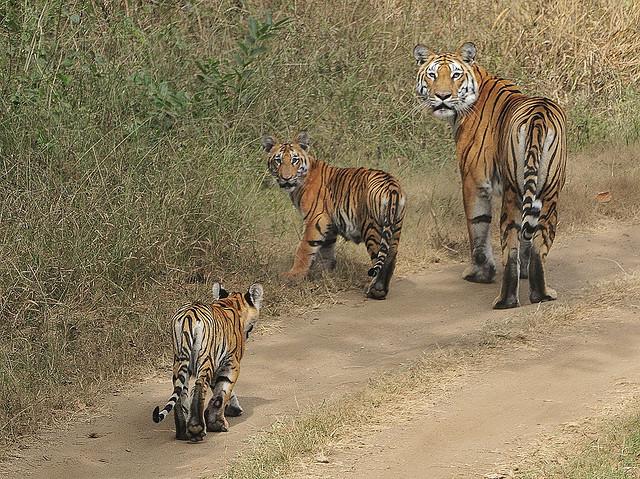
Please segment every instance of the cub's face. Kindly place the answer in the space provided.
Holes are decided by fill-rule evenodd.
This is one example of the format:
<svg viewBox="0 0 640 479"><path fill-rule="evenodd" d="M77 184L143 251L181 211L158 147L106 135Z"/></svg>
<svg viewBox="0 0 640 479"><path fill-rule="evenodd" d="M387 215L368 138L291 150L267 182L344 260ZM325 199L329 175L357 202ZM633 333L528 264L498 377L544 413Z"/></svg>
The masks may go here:
<svg viewBox="0 0 640 479"><path fill-rule="evenodd" d="M458 113L466 113L477 99L478 93L478 83L475 78L472 66L475 58L476 48L472 43L465 43L457 53L436 54L431 52L424 46L418 44L414 49L414 56L419 66L417 77L416 90L420 100L430 107L434 116L443 119L453 118Z"/></svg>
<svg viewBox="0 0 640 479"><path fill-rule="evenodd" d="M303 183L308 170L309 159L307 151L308 149L308 138L306 133L301 133L297 138L295 142L289 143L280 143L271 136L267 136L263 137L262 142L264 148L268 155L268 169L281 188L288 192L292 192Z"/></svg>

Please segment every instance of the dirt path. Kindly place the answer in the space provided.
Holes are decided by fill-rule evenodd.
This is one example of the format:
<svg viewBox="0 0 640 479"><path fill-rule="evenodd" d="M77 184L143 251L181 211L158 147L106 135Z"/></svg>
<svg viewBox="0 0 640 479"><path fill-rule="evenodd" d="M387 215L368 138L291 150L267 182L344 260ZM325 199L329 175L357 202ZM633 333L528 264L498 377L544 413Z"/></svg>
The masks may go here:
<svg viewBox="0 0 640 479"><path fill-rule="evenodd" d="M461 384L446 385L444 394L435 400L429 399L408 411L410 421L400 420L396 425L352 439L332 452L327 464L310 461L289 477L320 478L380 479L393 477L438 479L482 477L511 478L524 456L547 446L547 441L562 442L565 427L580 428L581 421L609 414L630 397L638 397L640 387L640 308L634 311L613 309L594 319L594 324L581 325L581 331L547 342L543 350L521 350L505 359L498 359L498 364L489 371L472 371Z"/></svg>
<svg viewBox="0 0 640 479"><path fill-rule="evenodd" d="M160 478L202 477L221 471L243 446L247 438L269 426L278 417L298 410L311 402L337 397L361 387L372 375L419 356L420 352L459 341L464 335L480 330L487 321L509 317L510 311L494 311L489 308L499 286L466 283L459 278L465 265L445 265L421 274L396 280L388 300L383 302L365 301L356 293L348 295L343 304L324 311L284 321L283 331L251 341L237 390L246 414L230 421L230 433L209 434L203 444L177 443L173 438L173 422L170 418L158 426L151 422L151 412L156 405L163 404L170 392L168 374L123 387L121 391L106 400L105 412L64 432L50 432L43 435L42 446L23 451L21 458L3 467L7 474L38 478L109 478L113 477ZM429 433L408 456L389 449L385 452L404 464L421 457L420 470L429 470L429 460L444 467L462 460L458 452L472 448L470 441L482 441L501 427L491 422L491 415L526 404L527 413L542 420L559 421L571 416L573 404L557 402L552 394L560 372L583 386L584 394L592 389L590 381L606 389L605 381L613 372L604 367L602 375L590 375L589 367L561 370L565 354L550 355L525 365L516 362L498 390L487 387L484 380L470 386L467 402L452 402L449 409L465 411L452 420L446 415L435 421L425 416L414 428ZM569 298L588 284L640 269L640 228L635 225L589 234L557 245L550 259L552 284L563 298ZM549 400L565 413L554 414L548 403L531 400L531 393L542 388L549 390ZM610 337L610 345L640 339L640 330ZM583 350L575 349L575 355L592 355L588 343ZM638 368L623 373L640 381ZM603 355L602 364L616 365L615 355L606 360ZM635 364L640 365L640 348L636 348ZM395 477L426 477L407 475L394 471ZM499 381L504 376L496 369L494 380ZM382 471L377 477L392 477ZM496 437L496 448L502 439ZM370 469L361 472L370 476Z"/></svg>

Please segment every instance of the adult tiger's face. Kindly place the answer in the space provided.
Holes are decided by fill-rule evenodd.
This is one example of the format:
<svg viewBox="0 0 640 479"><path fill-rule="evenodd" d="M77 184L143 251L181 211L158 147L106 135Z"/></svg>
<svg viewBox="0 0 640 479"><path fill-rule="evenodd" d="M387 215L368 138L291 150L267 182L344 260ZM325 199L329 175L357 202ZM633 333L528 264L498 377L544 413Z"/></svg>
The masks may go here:
<svg viewBox="0 0 640 479"><path fill-rule="evenodd" d="M478 97L478 83L472 68L476 53L476 47L471 43L465 43L457 53L435 54L422 45L417 45L414 49L414 56L419 66L416 89L419 98L430 107L434 116L443 119L453 118L458 113L464 113L469 110Z"/></svg>
<svg viewBox="0 0 640 479"><path fill-rule="evenodd" d="M294 143L280 143L270 136L264 136L261 143L268 154L268 167L270 172L274 177L281 188L288 192L292 192L303 183L309 167L309 157L307 153L309 142L308 136L305 132L301 132Z"/></svg>

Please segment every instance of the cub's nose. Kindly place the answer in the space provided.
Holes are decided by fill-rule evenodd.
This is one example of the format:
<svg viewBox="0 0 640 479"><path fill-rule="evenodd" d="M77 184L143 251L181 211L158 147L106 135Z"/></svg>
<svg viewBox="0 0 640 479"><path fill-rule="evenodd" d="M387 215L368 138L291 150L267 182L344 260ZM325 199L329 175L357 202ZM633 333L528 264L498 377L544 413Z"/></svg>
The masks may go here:
<svg viewBox="0 0 640 479"><path fill-rule="evenodd" d="M436 91L434 95L443 101L451 97L451 93L450 92Z"/></svg>

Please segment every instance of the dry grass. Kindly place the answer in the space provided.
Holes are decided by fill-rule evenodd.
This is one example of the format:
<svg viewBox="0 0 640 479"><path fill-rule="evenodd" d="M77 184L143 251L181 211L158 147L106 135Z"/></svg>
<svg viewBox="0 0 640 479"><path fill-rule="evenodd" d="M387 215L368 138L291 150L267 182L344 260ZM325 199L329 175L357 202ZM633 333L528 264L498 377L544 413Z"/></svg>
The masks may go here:
<svg viewBox="0 0 640 479"><path fill-rule="evenodd" d="M466 250L451 138L443 124L417 114L413 90L414 66L410 51L418 40L438 49L450 49L469 39L478 42L481 62L499 74L517 79L530 92L544 93L561 101L569 111L573 150L605 141L636 142L639 136L638 37L633 33L639 22L639 3L609 0L521 2L484 0L411 3L397 1L331 2L300 1L88 2L54 0L46 2L0 2L0 177L2 234L0 244L0 316L6 329L0 344L0 436L10 442L37 429L52 410L67 410L92 399L99 385L148 367L167 350L166 315L181 301L209 294L202 281L219 278L238 289L257 279L267 283L268 319L293 306L329 301L342 290L364 287L365 253L345 246L340 253L342 265L335 275L288 289L279 284L277 273L288 267L300 224L285 195L263 186L264 166L257 140L266 131L289 136L302 127L310 130L320 157L339 165L364 165L388 169L406 182L412 204L403 238L403 256L427 262ZM595 171L590 183L568 185L580 199L575 209L576 227L600 215L630 216L637 197L631 163L618 156L614 170L627 175L607 184ZM613 203L583 210L595 188L613 190ZM272 25L264 18L269 10L276 21L290 19L290 23ZM401 269L416 265L402 259Z"/></svg>

